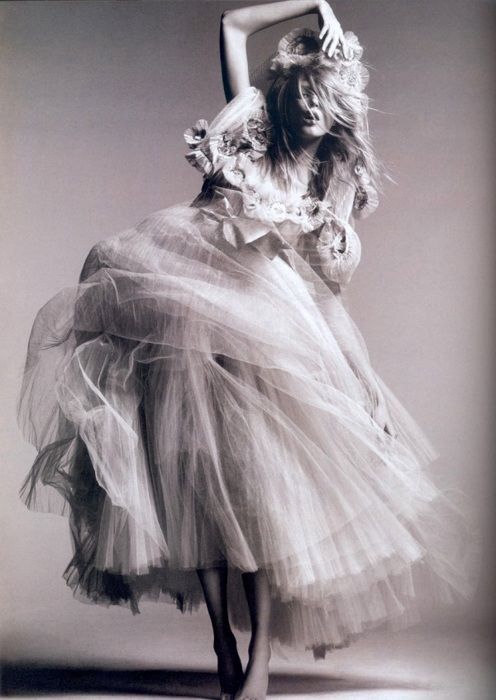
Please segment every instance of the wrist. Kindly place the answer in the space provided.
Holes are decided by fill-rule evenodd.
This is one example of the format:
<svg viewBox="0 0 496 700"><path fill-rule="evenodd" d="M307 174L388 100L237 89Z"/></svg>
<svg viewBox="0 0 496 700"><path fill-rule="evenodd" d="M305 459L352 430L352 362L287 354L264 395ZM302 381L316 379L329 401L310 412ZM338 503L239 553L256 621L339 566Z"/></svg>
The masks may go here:
<svg viewBox="0 0 496 700"><path fill-rule="evenodd" d="M328 0L315 0L315 11L320 13L323 11L327 11L332 10L332 9L327 1Z"/></svg>

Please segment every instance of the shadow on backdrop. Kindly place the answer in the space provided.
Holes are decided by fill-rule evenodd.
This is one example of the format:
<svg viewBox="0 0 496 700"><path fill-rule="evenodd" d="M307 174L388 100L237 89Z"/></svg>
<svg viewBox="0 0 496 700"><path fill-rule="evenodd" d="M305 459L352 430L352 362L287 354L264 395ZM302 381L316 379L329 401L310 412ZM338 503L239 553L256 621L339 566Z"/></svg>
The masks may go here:
<svg viewBox="0 0 496 700"><path fill-rule="evenodd" d="M217 677L215 673L205 671L164 669L160 670L124 670L36 664L7 664L2 667L2 696L32 696L37 697L68 693L91 694L120 694L176 696L210 699L219 697ZM326 675L287 673L273 673L270 679L269 692L278 695L326 693L388 689L399 690L420 690L431 689L428 685L394 679L353 676L337 677Z"/></svg>

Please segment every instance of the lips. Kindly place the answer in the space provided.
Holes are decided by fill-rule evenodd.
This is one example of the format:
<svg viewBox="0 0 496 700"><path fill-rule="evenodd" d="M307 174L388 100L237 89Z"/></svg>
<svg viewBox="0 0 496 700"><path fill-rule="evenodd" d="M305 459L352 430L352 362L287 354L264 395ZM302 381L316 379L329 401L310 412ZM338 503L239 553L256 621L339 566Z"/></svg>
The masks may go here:
<svg viewBox="0 0 496 700"><path fill-rule="evenodd" d="M320 115L315 112L306 112L308 113L304 114L303 119L305 123L314 124L318 122L320 118Z"/></svg>

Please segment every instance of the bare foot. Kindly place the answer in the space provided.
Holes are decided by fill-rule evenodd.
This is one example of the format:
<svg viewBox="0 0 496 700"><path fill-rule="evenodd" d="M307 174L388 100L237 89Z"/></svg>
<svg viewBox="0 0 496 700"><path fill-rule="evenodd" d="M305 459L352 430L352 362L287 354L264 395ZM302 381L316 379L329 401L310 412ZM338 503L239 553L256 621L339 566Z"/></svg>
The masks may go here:
<svg viewBox="0 0 496 700"><path fill-rule="evenodd" d="M214 648L218 661L218 674L222 693L233 694L238 690L243 682L243 670L240 658L237 649L236 640L232 632L214 640Z"/></svg>
<svg viewBox="0 0 496 700"><path fill-rule="evenodd" d="M270 647L267 642L262 644L250 645L249 658L244 682L241 688L235 696L235 700L265 700L267 695L269 676Z"/></svg>

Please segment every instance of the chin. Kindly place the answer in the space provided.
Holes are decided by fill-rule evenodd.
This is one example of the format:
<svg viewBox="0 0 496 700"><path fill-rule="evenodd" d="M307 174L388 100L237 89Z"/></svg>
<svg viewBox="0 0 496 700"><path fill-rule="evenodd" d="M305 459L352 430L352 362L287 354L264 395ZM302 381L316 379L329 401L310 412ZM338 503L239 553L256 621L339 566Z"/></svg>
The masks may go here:
<svg viewBox="0 0 496 700"><path fill-rule="evenodd" d="M327 132L327 131L323 129L320 125L313 125L311 126L302 126L300 133L302 138L309 139L318 139L323 137Z"/></svg>

